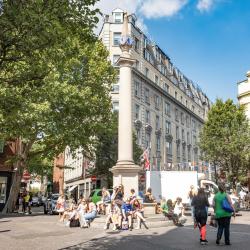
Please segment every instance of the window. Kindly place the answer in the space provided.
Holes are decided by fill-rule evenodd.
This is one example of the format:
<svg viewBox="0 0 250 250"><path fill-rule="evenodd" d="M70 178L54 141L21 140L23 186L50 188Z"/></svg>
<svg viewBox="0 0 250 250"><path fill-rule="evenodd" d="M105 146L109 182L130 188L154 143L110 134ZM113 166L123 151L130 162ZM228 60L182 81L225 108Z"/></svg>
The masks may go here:
<svg viewBox="0 0 250 250"><path fill-rule="evenodd" d="M135 87L134 91L136 91L134 93L136 97L139 97L140 95L140 83L136 81L135 82Z"/></svg>
<svg viewBox="0 0 250 250"><path fill-rule="evenodd" d="M172 142L166 141L166 150L168 155L172 155Z"/></svg>
<svg viewBox="0 0 250 250"><path fill-rule="evenodd" d="M140 43L139 39L135 37L134 40L135 51L136 50L138 53L140 50Z"/></svg>
<svg viewBox="0 0 250 250"><path fill-rule="evenodd" d="M196 128L196 123L194 119L192 119L192 128L195 132Z"/></svg>
<svg viewBox="0 0 250 250"><path fill-rule="evenodd" d="M175 110L175 120L178 121L179 121L179 112L177 108Z"/></svg>
<svg viewBox="0 0 250 250"><path fill-rule="evenodd" d="M147 148L151 148L151 138L150 133L146 133L145 136L145 147Z"/></svg>
<svg viewBox="0 0 250 250"><path fill-rule="evenodd" d="M193 145L196 145L197 143L197 139L195 135L193 135Z"/></svg>
<svg viewBox="0 0 250 250"><path fill-rule="evenodd" d="M159 78L156 74L155 76L155 82L158 86L159 82Z"/></svg>
<svg viewBox="0 0 250 250"><path fill-rule="evenodd" d="M118 101L114 101L113 104L113 109L114 113L115 111L119 111L119 102Z"/></svg>
<svg viewBox="0 0 250 250"><path fill-rule="evenodd" d="M139 70L139 62L140 61L136 60L134 67Z"/></svg>
<svg viewBox="0 0 250 250"><path fill-rule="evenodd" d="M145 115L145 122L148 124L150 124L150 111L148 110L146 110Z"/></svg>
<svg viewBox="0 0 250 250"><path fill-rule="evenodd" d="M165 114L169 116L170 116L170 104L167 102L165 102Z"/></svg>
<svg viewBox="0 0 250 250"><path fill-rule="evenodd" d="M179 128L180 127L176 126L176 138L178 141L179 137Z"/></svg>
<svg viewBox="0 0 250 250"><path fill-rule="evenodd" d="M177 157L180 157L180 144L176 144L177 148Z"/></svg>
<svg viewBox="0 0 250 250"><path fill-rule="evenodd" d="M159 130L160 128L160 119L158 115L156 115L156 120L155 127L156 125L156 130Z"/></svg>
<svg viewBox="0 0 250 250"><path fill-rule="evenodd" d="M117 23L122 23L122 13L114 13L114 22Z"/></svg>
<svg viewBox="0 0 250 250"><path fill-rule="evenodd" d="M166 120L165 123L165 128L166 134L171 134L171 123L170 122Z"/></svg>
<svg viewBox="0 0 250 250"><path fill-rule="evenodd" d="M114 32L113 35L113 45L115 46L119 46L120 44L121 33L119 32Z"/></svg>
<svg viewBox="0 0 250 250"><path fill-rule="evenodd" d="M195 110L194 106L192 104L192 112L196 111Z"/></svg>
<svg viewBox="0 0 250 250"><path fill-rule="evenodd" d="M181 111L181 122L184 126L184 115Z"/></svg>
<svg viewBox="0 0 250 250"><path fill-rule="evenodd" d="M149 77L149 69L147 68L145 68L145 76L148 77Z"/></svg>
<svg viewBox="0 0 250 250"><path fill-rule="evenodd" d="M188 147L188 161L191 161L191 148Z"/></svg>
<svg viewBox="0 0 250 250"><path fill-rule="evenodd" d="M187 132L187 144L190 144L190 134L191 133Z"/></svg>
<svg viewBox="0 0 250 250"><path fill-rule="evenodd" d="M137 145L141 145L141 133L140 129L137 129L136 132L136 141Z"/></svg>
<svg viewBox="0 0 250 250"><path fill-rule="evenodd" d="M164 83L164 90L168 93L170 93L169 85L166 83Z"/></svg>
<svg viewBox="0 0 250 250"><path fill-rule="evenodd" d="M189 129L190 125L190 118L187 114L186 116L186 125Z"/></svg>
<svg viewBox="0 0 250 250"><path fill-rule="evenodd" d="M181 95L181 104L183 101L183 97Z"/></svg>
<svg viewBox="0 0 250 250"><path fill-rule="evenodd" d="M182 140L185 141L185 132L183 128L182 131Z"/></svg>
<svg viewBox="0 0 250 250"><path fill-rule="evenodd" d="M186 107L188 107L188 101L186 99Z"/></svg>
<svg viewBox="0 0 250 250"><path fill-rule="evenodd" d="M155 108L158 109L160 108L160 99L158 95L155 95Z"/></svg>
<svg viewBox="0 0 250 250"><path fill-rule="evenodd" d="M138 120L140 119L140 106L137 104L135 104L135 119Z"/></svg>
<svg viewBox="0 0 250 250"><path fill-rule="evenodd" d="M0 204L6 203L6 199L7 185L7 177L0 176Z"/></svg>
<svg viewBox="0 0 250 250"><path fill-rule="evenodd" d="M118 66L114 64L118 63L117 62L120 56L121 55L113 55L113 65Z"/></svg>
<svg viewBox="0 0 250 250"><path fill-rule="evenodd" d="M175 93L175 98L177 99L178 96L176 90Z"/></svg>
<svg viewBox="0 0 250 250"><path fill-rule="evenodd" d="M149 89L145 88L145 102L149 104L150 104L149 93Z"/></svg>
<svg viewBox="0 0 250 250"><path fill-rule="evenodd" d="M184 160L186 157L186 149L185 145L182 145L182 156Z"/></svg>
<svg viewBox="0 0 250 250"><path fill-rule="evenodd" d="M114 84L112 87L112 92L117 93L119 93L119 84Z"/></svg>
<svg viewBox="0 0 250 250"><path fill-rule="evenodd" d="M160 147L161 149L160 145L161 141L160 143L160 138L158 135L156 138L156 150L159 151L160 151Z"/></svg>

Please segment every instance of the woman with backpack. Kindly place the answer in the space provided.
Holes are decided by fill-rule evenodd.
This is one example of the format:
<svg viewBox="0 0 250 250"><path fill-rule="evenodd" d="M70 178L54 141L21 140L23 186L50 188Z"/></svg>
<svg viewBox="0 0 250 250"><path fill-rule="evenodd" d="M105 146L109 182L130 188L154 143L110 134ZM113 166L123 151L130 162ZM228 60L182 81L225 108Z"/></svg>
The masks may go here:
<svg viewBox="0 0 250 250"><path fill-rule="evenodd" d="M225 244L226 245L231 245L230 240L230 222L232 214L232 213L235 214L234 208L230 197L225 191L225 186L222 182L220 185L219 183L219 192L215 195L214 200L214 206L215 216L218 222L218 227L216 244L220 246L220 241L222 237L223 232L224 230Z"/></svg>
<svg viewBox="0 0 250 250"><path fill-rule="evenodd" d="M207 244L208 242L206 238L206 224L208 215L207 211L209 206L209 203L208 198L203 188L200 188L197 195L193 197L193 199L191 205L192 206L194 207L194 215L195 221L200 231L200 243L203 245Z"/></svg>

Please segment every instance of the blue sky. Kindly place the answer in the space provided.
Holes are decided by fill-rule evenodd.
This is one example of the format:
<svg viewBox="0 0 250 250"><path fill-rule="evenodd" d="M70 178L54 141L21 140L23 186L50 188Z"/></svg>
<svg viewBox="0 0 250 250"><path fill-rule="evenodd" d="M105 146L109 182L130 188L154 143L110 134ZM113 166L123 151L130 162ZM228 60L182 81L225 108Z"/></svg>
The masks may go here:
<svg viewBox="0 0 250 250"><path fill-rule="evenodd" d="M128 0L121 0L118 7L136 13L139 18L140 25L146 30L150 38L156 42L170 57L173 63L190 79L199 85L213 102L217 97L225 99L230 98L237 102L237 82L245 79L245 74L250 68L250 0L143 0L134 1ZM105 13L110 12L119 1L101 0L99 8Z"/></svg>

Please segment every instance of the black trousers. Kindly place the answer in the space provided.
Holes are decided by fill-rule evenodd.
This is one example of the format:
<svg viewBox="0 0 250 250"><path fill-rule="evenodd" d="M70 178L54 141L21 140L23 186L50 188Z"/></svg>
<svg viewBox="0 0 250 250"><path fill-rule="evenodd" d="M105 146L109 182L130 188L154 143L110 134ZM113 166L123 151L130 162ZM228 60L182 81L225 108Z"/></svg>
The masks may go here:
<svg viewBox="0 0 250 250"><path fill-rule="evenodd" d="M230 223L231 217L225 217L217 219L218 221L218 227L217 238L219 241L222 237L223 233L224 230L225 243L230 243Z"/></svg>

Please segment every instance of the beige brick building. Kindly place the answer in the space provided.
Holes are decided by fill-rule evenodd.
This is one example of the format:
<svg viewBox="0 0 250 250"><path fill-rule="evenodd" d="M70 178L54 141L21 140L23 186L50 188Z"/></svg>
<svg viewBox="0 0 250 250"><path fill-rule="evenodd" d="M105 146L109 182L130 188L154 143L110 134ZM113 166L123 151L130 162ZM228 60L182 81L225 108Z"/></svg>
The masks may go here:
<svg viewBox="0 0 250 250"><path fill-rule="evenodd" d="M134 130L137 136L137 141L144 149L149 148L150 154L151 168L158 170L173 169L173 168L186 169L203 165L200 161L200 151L197 144L198 140L199 132L203 124L210 106L210 101L200 88L184 75L178 68L174 66L169 57L158 45L148 39L148 38L136 25L136 17L133 15L129 15L129 31L134 41L130 56L137 61L132 70L132 94L133 98L132 105L133 124ZM120 9L115 9L111 15L105 15L104 22L99 37L110 52L110 60L116 67L116 62L121 54L121 50L119 44L122 30L123 16L124 12ZM112 98L114 110L119 110L119 80L113 85Z"/></svg>

